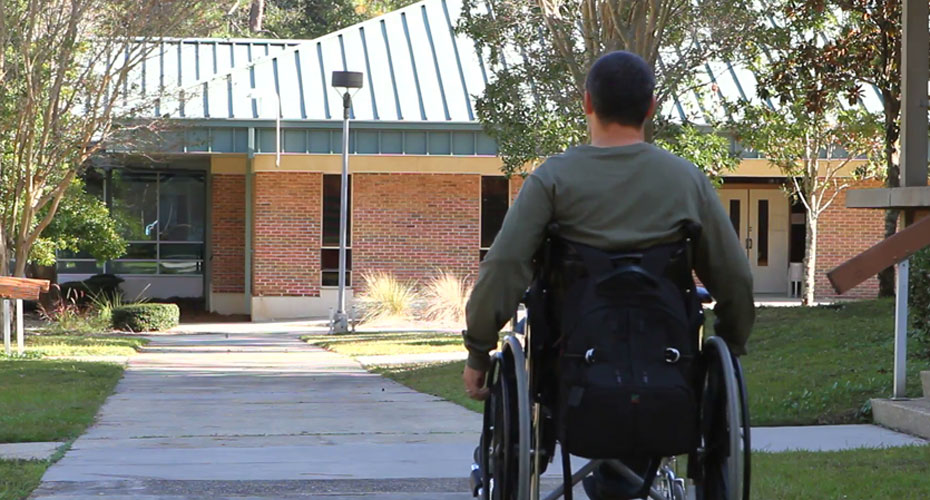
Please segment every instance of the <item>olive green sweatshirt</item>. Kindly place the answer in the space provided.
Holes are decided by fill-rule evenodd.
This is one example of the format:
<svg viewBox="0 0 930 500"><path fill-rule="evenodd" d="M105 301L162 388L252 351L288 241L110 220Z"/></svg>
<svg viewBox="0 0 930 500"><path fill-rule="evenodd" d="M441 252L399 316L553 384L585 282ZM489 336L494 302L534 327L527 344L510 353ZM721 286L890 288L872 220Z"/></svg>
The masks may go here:
<svg viewBox="0 0 930 500"><path fill-rule="evenodd" d="M467 328L465 344L469 352L467 365L485 371L489 366L489 352L497 347L499 331L511 317L532 279L532 257L543 240L549 222L558 222L561 237L608 251L640 248L681 239L680 229L684 221L699 222L702 227L694 264L696 274L716 300L717 331L735 354L743 354L754 318L751 271L745 252L713 187L704 174L691 163L647 142L617 147L579 146L550 158L526 178L519 195L505 216L502 227L481 265L478 279L467 305Z"/></svg>

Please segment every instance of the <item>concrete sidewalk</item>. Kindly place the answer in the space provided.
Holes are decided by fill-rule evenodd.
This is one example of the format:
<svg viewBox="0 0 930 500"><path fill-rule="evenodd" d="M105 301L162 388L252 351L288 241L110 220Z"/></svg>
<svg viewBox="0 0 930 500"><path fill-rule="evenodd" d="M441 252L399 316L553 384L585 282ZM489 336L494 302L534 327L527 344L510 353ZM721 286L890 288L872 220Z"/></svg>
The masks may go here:
<svg viewBox="0 0 930 500"><path fill-rule="evenodd" d="M48 470L33 498L83 500L92 498L166 500L205 498L327 498L331 500L352 498L462 500L470 498L465 480L480 427L480 416L451 403L415 391L363 370L356 361L300 342L297 333L282 333L279 327L264 327L261 333L249 333L245 328L229 328L227 333L211 333L209 329L190 335L155 337L144 353L131 359L126 374L100 412L97 423L71 447L63 459ZM754 429L755 448L770 451L801 448L822 449L919 444L923 441L872 426ZM558 480L559 464L551 465L549 482Z"/></svg>
<svg viewBox="0 0 930 500"><path fill-rule="evenodd" d="M75 442L64 458L48 470L34 499L137 498L308 498L325 494L329 499L379 493L378 498L468 498L465 480L480 424L480 416L453 404L420 393L363 370L355 361L300 342L294 334L201 334L186 336L156 337L144 353L132 359L123 380L101 410L97 423Z"/></svg>

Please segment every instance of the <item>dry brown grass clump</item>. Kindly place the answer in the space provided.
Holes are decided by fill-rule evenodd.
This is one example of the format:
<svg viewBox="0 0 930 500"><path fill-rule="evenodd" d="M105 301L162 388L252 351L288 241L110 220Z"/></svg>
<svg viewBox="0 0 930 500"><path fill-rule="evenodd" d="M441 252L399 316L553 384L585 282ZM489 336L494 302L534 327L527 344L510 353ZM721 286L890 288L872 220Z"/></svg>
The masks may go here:
<svg viewBox="0 0 930 500"><path fill-rule="evenodd" d="M465 308L473 286L467 277L462 277L446 271L440 271L437 275L430 279L423 292L426 303L424 314L426 320L445 325L462 325L465 321Z"/></svg>
<svg viewBox="0 0 930 500"><path fill-rule="evenodd" d="M373 273L363 275L364 291L354 298L362 310L362 320L367 323L376 321L397 320L408 320L412 317L416 297L415 284L408 282L400 281L391 273L378 271Z"/></svg>

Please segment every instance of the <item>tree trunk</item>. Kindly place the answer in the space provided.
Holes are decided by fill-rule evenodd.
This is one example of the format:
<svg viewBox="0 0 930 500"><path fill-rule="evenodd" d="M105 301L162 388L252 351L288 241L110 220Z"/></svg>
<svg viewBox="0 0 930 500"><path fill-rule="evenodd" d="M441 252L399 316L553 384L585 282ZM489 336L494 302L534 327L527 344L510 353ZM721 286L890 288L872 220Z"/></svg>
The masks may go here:
<svg viewBox="0 0 930 500"><path fill-rule="evenodd" d="M257 33L262 31L263 27L264 0L252 0L250 11L249 22L250 31L253 33Z"/></svg>
<svg viewBox="0 0 930 500"><path fill-rule="evenodd" d="M29 254L31 250L31 245L22 244L22 248L15 248L15 261L13 271L13 276L20 277L25 277L26 266L27 266Z"/></svg>
<svg viewBox="0 0 930 500"><path fill-rule="evenodd" d="M817 245L817 224L818 222L816 217L808 217L808 228L806 233L805 246L805 256L803 262L804 277L802 285L802 305L809 306L814 304L815 298L816 257Z"/></svg>
<svg viewBox="0 0 930 500"><path fill-rule="evenodd" d="M7 236L5 228L0 223L0 276L9 276L10 272L9 267L10 257L7 244Z"/></svg>
<svg viewBox="0 0 930 500"><path fill-rule="evenodd" d="M900 135L898 120L900 113L900 97L896 98L891 92L883 92L884 104L884 122L885 129L884 142L886 170L886 187L892 188L900 186L899 166L897 160L897 149L896 144ZM880 297L891 297L895 295L895 272L893 267L889 267L878 274ZM896 234L899 211L895 209L887 209L885 213L885 239Z"/></svg>

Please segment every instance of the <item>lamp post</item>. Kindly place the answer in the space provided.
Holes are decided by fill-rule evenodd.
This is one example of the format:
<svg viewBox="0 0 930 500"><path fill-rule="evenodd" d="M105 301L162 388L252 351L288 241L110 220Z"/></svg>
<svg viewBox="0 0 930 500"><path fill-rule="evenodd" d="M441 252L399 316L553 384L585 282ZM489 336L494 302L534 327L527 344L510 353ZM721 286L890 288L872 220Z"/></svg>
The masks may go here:
<svg viewBox="0 0 930 500"><path fill-rule="evenodd" d="M339 71L333 71L331 85L342 93L344 113L343 117L342 164L340 206L340 234L339 255L338 300L337 309L331 321L330 330L335 333L343 333L348 331L348 319L346 313L346 259L348 202L349 124L352 90L360 89L363 84L363 76L361 72Z"/></svg>

